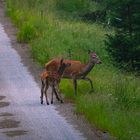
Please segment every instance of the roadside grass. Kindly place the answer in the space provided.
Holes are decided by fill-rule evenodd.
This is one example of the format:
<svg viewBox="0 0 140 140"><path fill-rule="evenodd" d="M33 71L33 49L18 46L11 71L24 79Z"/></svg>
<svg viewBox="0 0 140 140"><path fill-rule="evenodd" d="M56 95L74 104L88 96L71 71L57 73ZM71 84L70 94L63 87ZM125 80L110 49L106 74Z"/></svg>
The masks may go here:
<svg viewBox="0 0 140 140"><path fill-rule="evenodd" d="M131 140L139 140L140 136L140 112L140 93L139 80L132 76L125 76L117 72L111 73L109 72L111 71L105 71L104 75L98 75L101 73L99 72L96 73L96 69L92 72L91 77L93 76L94 88L94 92L90 93L90 86L85 82L78 82L78 97L74 97L73 94L74 94L72 86L72 81L62 81L62 87L61 85L62 90L65 94L66 98L74 99L76 104L76 110L79 114L83 114L87 118L89 122L99 128L105 132L108 132L114 136L118 139L123 140L133 139Z"/></svg>
<svg viewBox="0 0 140 140"><path fill-rule="evenodd" d="M69 58L69 50L71 50L71 55L72 59L80 60L84 63L87 62L88 58L87 50L90 49L94 50L100 57L103 64L95 66L93 70L88 76L92 78L94 86L94 90L91 94L89 84L85 81L78 81L78 95L79 96L75 97L73 91L73 85L72 80L62 80L61 85L61 89L64 94L65 98L68 98L74 100L76 107L76 111L83 114L91 124L95 124L99 128L104 131L110 132L110 134L116 137L120 140L140 140L140 90L139 83L140 85L140 80L131 74L125 74L120 71L111 65L109 56L106 51L106 47L104 44L105 34L114 32L101 26L102 25L85 23L78 19L77 17L80 11L88 11L88 3L85 5L81 4L78 11L73 5L73 4L63 0L60 1L59 5L57 5L59 1L57 0L35 0L37 1L29 0L7 0L7 13L11 18L14 24L18 27L19 31L17 34L17 38L19 42L26 42L30 44L30 48L32 56L36 61L38 63L42 66L50 59L54 57L60 57ZM72 2L77 4L80 1L76 0L72 0ZM66 7L68 7L68 12Z"/></svg>

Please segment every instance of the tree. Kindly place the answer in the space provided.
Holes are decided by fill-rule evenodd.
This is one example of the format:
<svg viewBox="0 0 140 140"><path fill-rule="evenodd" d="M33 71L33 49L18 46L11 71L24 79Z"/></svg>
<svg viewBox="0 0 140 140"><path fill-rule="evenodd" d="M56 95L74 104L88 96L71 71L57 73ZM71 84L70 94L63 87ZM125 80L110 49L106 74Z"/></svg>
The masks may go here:
<svg viewBox="0 0 140 140"><path fill-rule="evenodd" d="M112 1L108 0L104 0L104 3L108 9L110 13L110 18L111 25L115 27L115 35L107 35L106 45L108 46L107 49L114 60L117 62L118 66L129 69L134 70L140 70L140 1L138 0L114 0Z"/></svg>

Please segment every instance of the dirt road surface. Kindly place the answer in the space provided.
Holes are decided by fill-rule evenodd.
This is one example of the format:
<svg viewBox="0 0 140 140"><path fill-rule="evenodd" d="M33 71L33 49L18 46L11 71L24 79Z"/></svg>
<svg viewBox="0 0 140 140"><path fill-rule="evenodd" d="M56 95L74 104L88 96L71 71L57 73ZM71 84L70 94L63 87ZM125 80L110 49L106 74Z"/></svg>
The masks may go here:
<svg viewBox="0 0 140 140"><path fill-rule="evenodd" d="M7 140L12 137L17 136L15 139L30 140L28 139L35 140L40 140L38 139L45 140L84 140L84 138L79 131L74 129L71 125L67 123L64 117L60 116L53 105L47 106L40 104L39 99L40 93L40 89L27 69L21 62L20 56L17 53L11 46L10 40L6 34L2 25L0 23L0 95L1 100L0 103L0 140Z"/></svg>

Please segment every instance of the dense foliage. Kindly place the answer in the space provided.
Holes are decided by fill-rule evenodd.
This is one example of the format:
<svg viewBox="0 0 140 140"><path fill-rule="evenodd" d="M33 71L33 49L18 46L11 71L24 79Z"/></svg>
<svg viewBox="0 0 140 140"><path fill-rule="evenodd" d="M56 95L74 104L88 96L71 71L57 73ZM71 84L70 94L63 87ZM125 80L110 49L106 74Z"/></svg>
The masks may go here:
<svg viewBox="0 0 140 140"><path fill-rule="evenodd" d="M109 12L111 25L115 27L115 35L108 35L108 42L107 40L108 50L109 52L117 63L119 67L124 68L130 70L136 70L136 71L140 70L140 1L138 0L116 0L112 1L106 0L103 2L106 3L106 8Z"/></svg>

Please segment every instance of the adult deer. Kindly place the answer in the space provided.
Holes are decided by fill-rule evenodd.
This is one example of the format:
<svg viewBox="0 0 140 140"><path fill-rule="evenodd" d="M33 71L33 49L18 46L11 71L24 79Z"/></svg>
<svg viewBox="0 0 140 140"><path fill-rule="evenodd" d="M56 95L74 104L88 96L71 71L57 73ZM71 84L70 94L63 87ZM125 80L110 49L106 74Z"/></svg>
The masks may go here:
<svg viewBox="0 0 140 140"><path fill-rule="evenodd" d="M59 84L63 73L65 69L71 65L70 63L66 63L62 62L65 60L61 59L60 61L60 65L57 71L45 71L41 73L41 76L40 74L42 84L41 89L41 104L43 104L43 96L45 93L46 101L47 105L49 105L49 102L47 96L47 91L49 87L49 85L52 89L52 94L51 105L53 102L53 93L55 93L57 99L63 103L63 102L59 89Z"/></svg>
<svg viewBox="0 0 140 140"><path fill-rule="evenodd" d="M88 51L89 56L89 60L86 64L82 64L81 61L69 60L64 60L65 63L70 63L71 65L70 67L66 68L63 74L62 78L73 79L74 90L74 94L77 95L77 80L81 80L79 79L85 80L89 82L91 86L91 90L93 90L93 84L91 79L87 77L88 73L92 70L96 63L97 64L101 64L101 60L99 58L96 54L95 52ZM52 60L45 64L45 66L46 70L55 71L57 70L60 64L60 59L52 59Z"/></svg>

